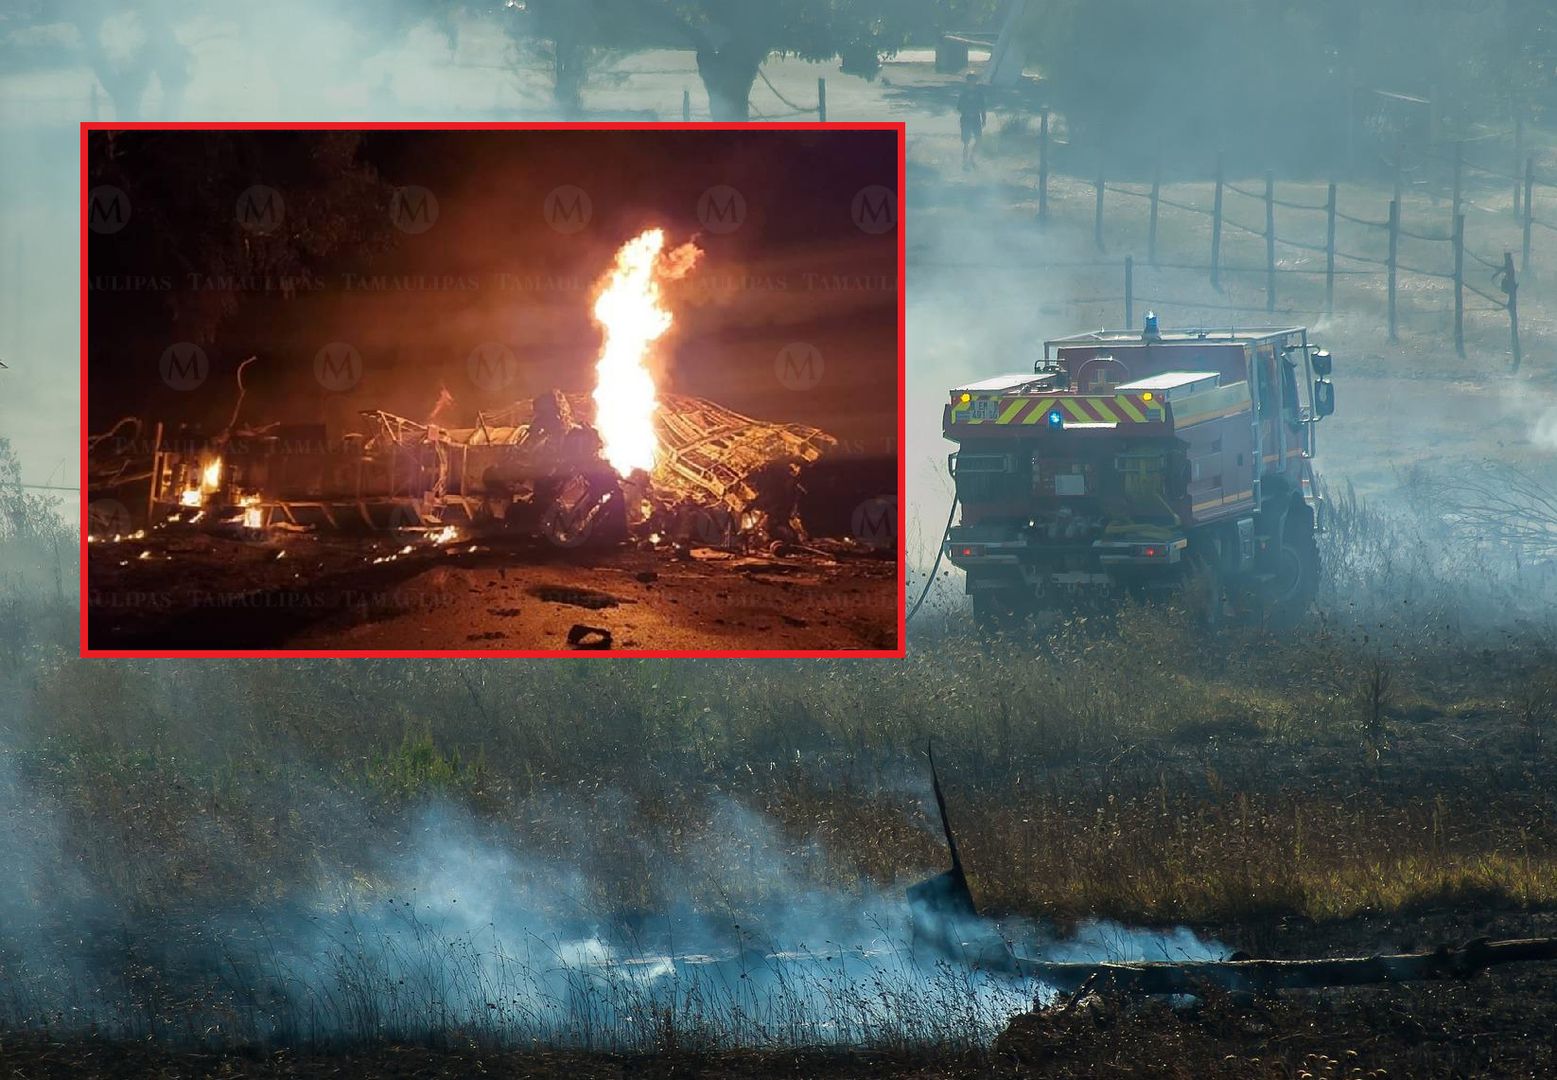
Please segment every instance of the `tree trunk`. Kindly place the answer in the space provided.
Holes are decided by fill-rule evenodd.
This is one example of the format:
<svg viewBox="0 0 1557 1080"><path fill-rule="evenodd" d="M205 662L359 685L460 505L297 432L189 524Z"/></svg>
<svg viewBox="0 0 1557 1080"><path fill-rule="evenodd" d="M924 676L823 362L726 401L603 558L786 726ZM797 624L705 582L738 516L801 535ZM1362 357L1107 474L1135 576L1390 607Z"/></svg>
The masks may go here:
<svg viewBox="0 0 1557 1080"><path fill-rule="evenodd" d="M707 93L711 118L717 121L749 121L749 97L760 66L766 55L766 50L738 43L732 43L720 49L700 48L696 55L699 74Z"/></svg>

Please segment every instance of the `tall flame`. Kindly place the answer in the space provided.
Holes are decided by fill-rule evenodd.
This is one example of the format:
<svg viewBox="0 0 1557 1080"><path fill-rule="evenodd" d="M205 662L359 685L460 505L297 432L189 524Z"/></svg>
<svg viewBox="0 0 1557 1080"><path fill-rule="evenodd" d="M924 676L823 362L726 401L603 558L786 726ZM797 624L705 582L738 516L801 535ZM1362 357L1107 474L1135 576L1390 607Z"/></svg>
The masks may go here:
<svg viewBox="0 0 1557 1080"><path fill-rule="evenodd" d="M648 471L654 468L657 445L653 419L658 406L655 383L649 364L655 342L669 329L674 319L662 303L661 282L679 279L692 269L702 252L691 241L665 252L665 231L652 227L630 240L617 251L613 266L603 279L592 311L605 336L596 368L597 384L593 394L596 407L596 425L603 443L606 458L622 477L637 469Z"/></svg>

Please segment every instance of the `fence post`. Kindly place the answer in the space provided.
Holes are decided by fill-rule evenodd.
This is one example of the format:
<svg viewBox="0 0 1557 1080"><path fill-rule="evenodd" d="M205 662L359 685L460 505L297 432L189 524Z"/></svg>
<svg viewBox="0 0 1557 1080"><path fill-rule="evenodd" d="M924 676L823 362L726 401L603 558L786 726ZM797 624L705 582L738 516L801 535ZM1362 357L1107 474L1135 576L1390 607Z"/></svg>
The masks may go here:
<svg viewBox="0 0 1557 1080"><path fill-rule="evenodd" d="M1161 160L1159 155L1154 165L1149 217L1148 252L1148 260L1151 265L1156 266L1156 249L1159 209L1161 174Z"/></svg>
<svg viewBox="0 0 1557 1080"><path fill-rule="evenodd" d="M1454 149L1453 168L1453 217L1460 216L1463 197L1463 159L1464 145L1463 141L1456 141Z"/></svg>
<svg viewBox="0 0 1557 1080"><path fill-rule="evenodd" d="M1513 203L1513 214L1517 220L1521 211L1521 192L1520 171L1521 165L1524 159L1524 126L1522 113L1515 116L1515 138L1513 172L1514 176Z"/></svg>
<svg viewBox="0 0 1557 1080"><path fill-rule="evenodd" d="M1125 319L1124 326L1127 330L1135 326L1133 311L1133 256L1126 255L1124 263L1124 305Z"/></svg>
<svg viewBox="0 0 1557 1080"><path fill-rule="evenodd" d="M683 122L689 122L691 110L690 105L690 91L684 88L682 99L682 118Z"/></svg>
<svg viewBox="0 0 1557 1080"><path fill-rule="evenodd" d="M1040 222L1046 222L1048 213L1047 196L1049 161L1049 147L1050 113L1046 105L1040 110L1039 152L1038 217Z"/></svg>
<svg viewBox="0 0 1557 1080"><path fill-rule="evenodd" d="M1392 200L1389 207L1388 290L1388 340L1393 343L1397 341L1397 273L1400 206L1398 200Z"/></svg>
<svg viewBox="0 0 1557 1080"><path fill-rule="evenodd" d="M1224 162L1222 153L1218 153L1217 157L1212 229L1210 281L1213 288L1220 290L1220 241L1221 237L1224 175Z"/></svg>
<svg viewBox="0 0 1557 1080"><path fill-rule="evenodd" d="M1456 354L1461 358L1465 358L1464 335L1464 214L1456 213L1454 220L1453 237L1454 259L1454 284L1455 302L1454 333Z"/></svg>
<svg viewBox="0 0 1557 1080"><path fill-rule="evenodd" d="M818 87L818 116L819 122L827 122L827 107L826 84L825 77L819 77L817 81Z"/></svg>
<svg viewBox="0 0 1557 1080"><path fill-rule="evenodd" d="M1507 296L1506 306L1509 314L1512 352L1512 373L1518 373L1521 367L1522 359L1518 319L1517 294L1518 286L1511 252L1506 252L1502 273L1504 280L1503 288Z"/></svg>
<svg viewBox="0 0 1557 1080"><path fill-rule="evenodd" d="M1265 202L1266 206L1265 235L1267 270L1267 312L1274 312L1276 302L1276 243L1275 228L1274 177L1272 171L1267 170L1265 177Z"/></svg>
<svg viewBox="0 0 1557 1080"><path fill-rule="evenodd" d="M1524 175L1524 218L1522 240L1522 253L1520 271L1523 275L1529 271L1533 217L1532 201L1533 185L1533 168L1534 154L1526 157Z"/></svg>
<svg viewBox="0 0 1557 1080"><path fill-rule="evenodd" d="M1336 249L1335 236L1336 232L1337 184L1333 180L1328 184L1327 205L1326 259L1325 306L1326 315L1333 313L1334 282Z"/></svg>
<svg viewBox="0 0 1557 1080"><path fill-rule="evenodd" d="M1098 251L1104 251L1103 227L1105 179L1103 167L1100 161L1095 182L1094 242Z"/></svg>

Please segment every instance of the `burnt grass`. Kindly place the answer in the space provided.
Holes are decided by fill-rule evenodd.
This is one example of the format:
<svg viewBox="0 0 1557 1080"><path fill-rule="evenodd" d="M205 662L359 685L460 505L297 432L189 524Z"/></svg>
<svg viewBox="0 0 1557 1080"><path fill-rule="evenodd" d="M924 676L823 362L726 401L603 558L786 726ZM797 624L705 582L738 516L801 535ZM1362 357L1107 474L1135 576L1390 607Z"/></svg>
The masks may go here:
<svg viewBox="0 0 1557 1080"><path fill-rule="evenodd" d="M1540 581L1419 561L1410 533L1342 498L1323 546L1332 574L1318 611L1297 631L1235 625L1209 636L1180 611L1129 607L1001 641L980 641L958 611L932 614L903 662L500 663L247 661L187 665L76 660L72 626L46 595L8 605L1 692L7 701L0 779L9 777L6 834L44 868L8 890L8 923L155 959L157 926L176 928L198 910L283 903L332 866L365 879L378 871L368 852L405 842L419 806L453 805L547 874L576 874L592 911L655 912L688 905L742 919L783 904L794 886L893 893L945 866L923 752L932 737L973 893L984 914L1031 919L1058 934L1092 917L1144 928L1186 926L1226 947L1268 957L1364 955L1557 932L1557 636L1531 595ZM0 1067L18 1076L918 1075L1203 1076L1549 1075L1554 1067L1557 972L1526 964L1463 981L1179 1003L1106 1000L1020 1017L993 1041L901 1039L870 1047L720 1046L718 1033L666 1025L631 1053L500 1045L452 1027L409 1042L237 1042L183 1026L177 971L146 975L135 1024L119 1030L34 1022L0 1035ZM720 835L720 806L732 802L773 826L785 873L750 873L750 854ZM25 986L0 969L11 1017ZM80 910L92 920L59 925L58 913Z"/></svg>

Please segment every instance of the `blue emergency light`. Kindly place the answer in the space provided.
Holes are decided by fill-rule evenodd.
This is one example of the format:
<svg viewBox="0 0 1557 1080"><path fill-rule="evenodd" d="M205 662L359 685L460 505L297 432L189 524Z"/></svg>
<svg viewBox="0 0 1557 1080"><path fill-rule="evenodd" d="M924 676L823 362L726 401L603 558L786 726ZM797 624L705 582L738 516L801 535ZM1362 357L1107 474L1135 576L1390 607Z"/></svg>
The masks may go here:
<svg viewBox="0 0 1557 1080"><path fill-rule="evenodd" d="M1062 428L1063 424L1063 416L1057 409L1049 413L1047 417L1047 424L1050 429L1055 430Z"/></svg>
<svg viewBox="0 0 1557 1080"><path fill-rule="evenodd" d="M1148 311L1145 318L1143 334L1143 338L1150 339L1156 339L1160 337L1158 318L1154 312Z"/></svg>

